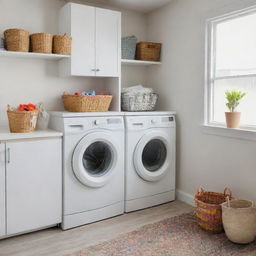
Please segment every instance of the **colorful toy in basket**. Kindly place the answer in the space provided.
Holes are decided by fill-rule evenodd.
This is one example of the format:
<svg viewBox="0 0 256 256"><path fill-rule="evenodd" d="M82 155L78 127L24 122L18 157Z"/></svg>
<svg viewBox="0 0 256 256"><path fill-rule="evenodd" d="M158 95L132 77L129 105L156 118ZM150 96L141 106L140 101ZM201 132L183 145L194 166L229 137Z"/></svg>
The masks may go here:
<svg viewBox="0 0 256 256"><path fill-rule="evenodd" d="M112 99L112 95L106 95L104 94L96 95L95 91L91 91L87 92L77 92L73 95L66 92L63 93L62 98L65 110L72 112L107 112L109 109Z"/></svg>
<svg viewBox="0 0 256 256"><path fill-rule="evenodd" d="M31 132L35 131L39 113L40 113L42 105L40 105L37 109L36 105L30 103L28 104L21 104L16 108L12 108L8 105L7 109L7 113L9 122L9 126L10 132L15 133L24 133Z"/></svg>
<svg viewBox="0 0 256 256"><path fill-rule="evenodd" d="M222 213L221 204L225 202L226 202L227 198L232 199L232 193L230 189L229 188L225 188L224 193L221 193L205 191L202 187L200 187L195 195L195 203L196 205L195 214L197 218L197 221L200 227L207 231L214 233L218 233L223 232L222 217Z"/></svg>

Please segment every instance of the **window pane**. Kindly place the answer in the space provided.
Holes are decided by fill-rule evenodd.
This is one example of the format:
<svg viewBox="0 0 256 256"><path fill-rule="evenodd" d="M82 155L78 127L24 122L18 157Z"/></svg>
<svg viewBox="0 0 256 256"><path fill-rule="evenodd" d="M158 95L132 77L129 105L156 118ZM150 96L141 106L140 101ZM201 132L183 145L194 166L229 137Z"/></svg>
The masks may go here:
<svg viewBox="0 0 256 256"><path fill-rule="evenodd" d="M243 92L245 92L248 94L241 100L240 104L236 110L242 112L242 116L241 123L244 125L256 125L256 78L248 77L246 78L227 79L219 80L215 80L213 88L213 119L212 121L224 123L225 121L225 112L229 111L226 106L225 90L237 89Z"/></svg>
<svg viewBox="0 0 256 256"><path fill-rule="evenodd" d="M227 21L217 24L216 29L216 76L226 76L244 74L256 74L256 14L251 14L246 16Z"/></svg>

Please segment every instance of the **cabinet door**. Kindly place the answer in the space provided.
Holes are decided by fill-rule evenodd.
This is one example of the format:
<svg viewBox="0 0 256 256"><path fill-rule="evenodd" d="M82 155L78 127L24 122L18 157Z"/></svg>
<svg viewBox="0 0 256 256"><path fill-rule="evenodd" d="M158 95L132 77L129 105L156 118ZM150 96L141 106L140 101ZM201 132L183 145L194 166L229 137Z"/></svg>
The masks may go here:
<svg viewBox="0 0 256 256"><path fill-rule="evenodd" d="M61 171L61 139L56 138L52 139L32 140L25 141L11 142L6 144L6 183L7 217L7 234L9 235L41 228L57 224L61 222L61 186L62 182Z"/></svg>
<svg viewBox="0 0 256 256"><path fill-rule="evenodd" d="M0 237L6 234L6 224L5 215L6 217L5 207L6 203L5 202L5 144L1 144L0 142Z"/></svg>
<svg viewBox="0 0 256 256"><path fill-rule="evenodd" d="M119 76L120 71L121 41L121 13L113 11L104 9L96 8L96 76L109 77L115 77Z"/></svg>
<svg viewBox="0 0 256 256"><path fill-rule="evenodd" d="M95 8L88 6L76 4L71 4L71 26L72 46L71 69L71 75L78 76L95 76Z"/></svg>

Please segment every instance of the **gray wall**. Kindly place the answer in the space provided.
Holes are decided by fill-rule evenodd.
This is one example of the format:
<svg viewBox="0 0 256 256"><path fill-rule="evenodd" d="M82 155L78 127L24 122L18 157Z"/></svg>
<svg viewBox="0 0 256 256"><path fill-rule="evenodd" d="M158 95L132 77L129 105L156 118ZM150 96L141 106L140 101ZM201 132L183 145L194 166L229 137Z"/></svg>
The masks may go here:
<svg viewBox="0 0 256 256"><path fill-rule="evenodd" d="M214 191L222 191L225 186L229 186L237 197L256 199L256 142L205 134L201 131L200 127L203 122L204 94L204 59L205 23L207 18L217 16L224 12L228 12L246 7L256 3L256 1L236 0L175 0L168 5L148 15L148 40L163 42L162 58L163 64L159 67L152 67L148 75L148 84L161 94L159 109L177 110L178 130L177 157L177 184L180 194L190 201L198 185Z"/></svg>

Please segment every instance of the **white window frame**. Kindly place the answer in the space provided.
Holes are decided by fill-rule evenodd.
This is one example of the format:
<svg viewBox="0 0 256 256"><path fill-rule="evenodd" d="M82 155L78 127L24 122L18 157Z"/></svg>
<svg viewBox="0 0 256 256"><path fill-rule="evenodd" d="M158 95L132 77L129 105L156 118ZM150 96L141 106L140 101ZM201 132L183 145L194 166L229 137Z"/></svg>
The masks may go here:
<svg viewBox="0 0 256 256"><path fill-rule="evenodd" d="M233 12L209 19L208 19L206 24L205 49L205 81L204 104L204 122L202 126L204 132L208 133L222 136L233 137L241 139L249 139L256 140L256 126L245 126L238 129L232 129L226 128L225 124L213 121L213 83L216 78L215 74L216 66L216 28L217 24L237 18L245 16L256 13L256 5L248 8ZM217 79L233 78L246 77L256 77L256 74L246 75L228 76L218 77Z"/></svg>

